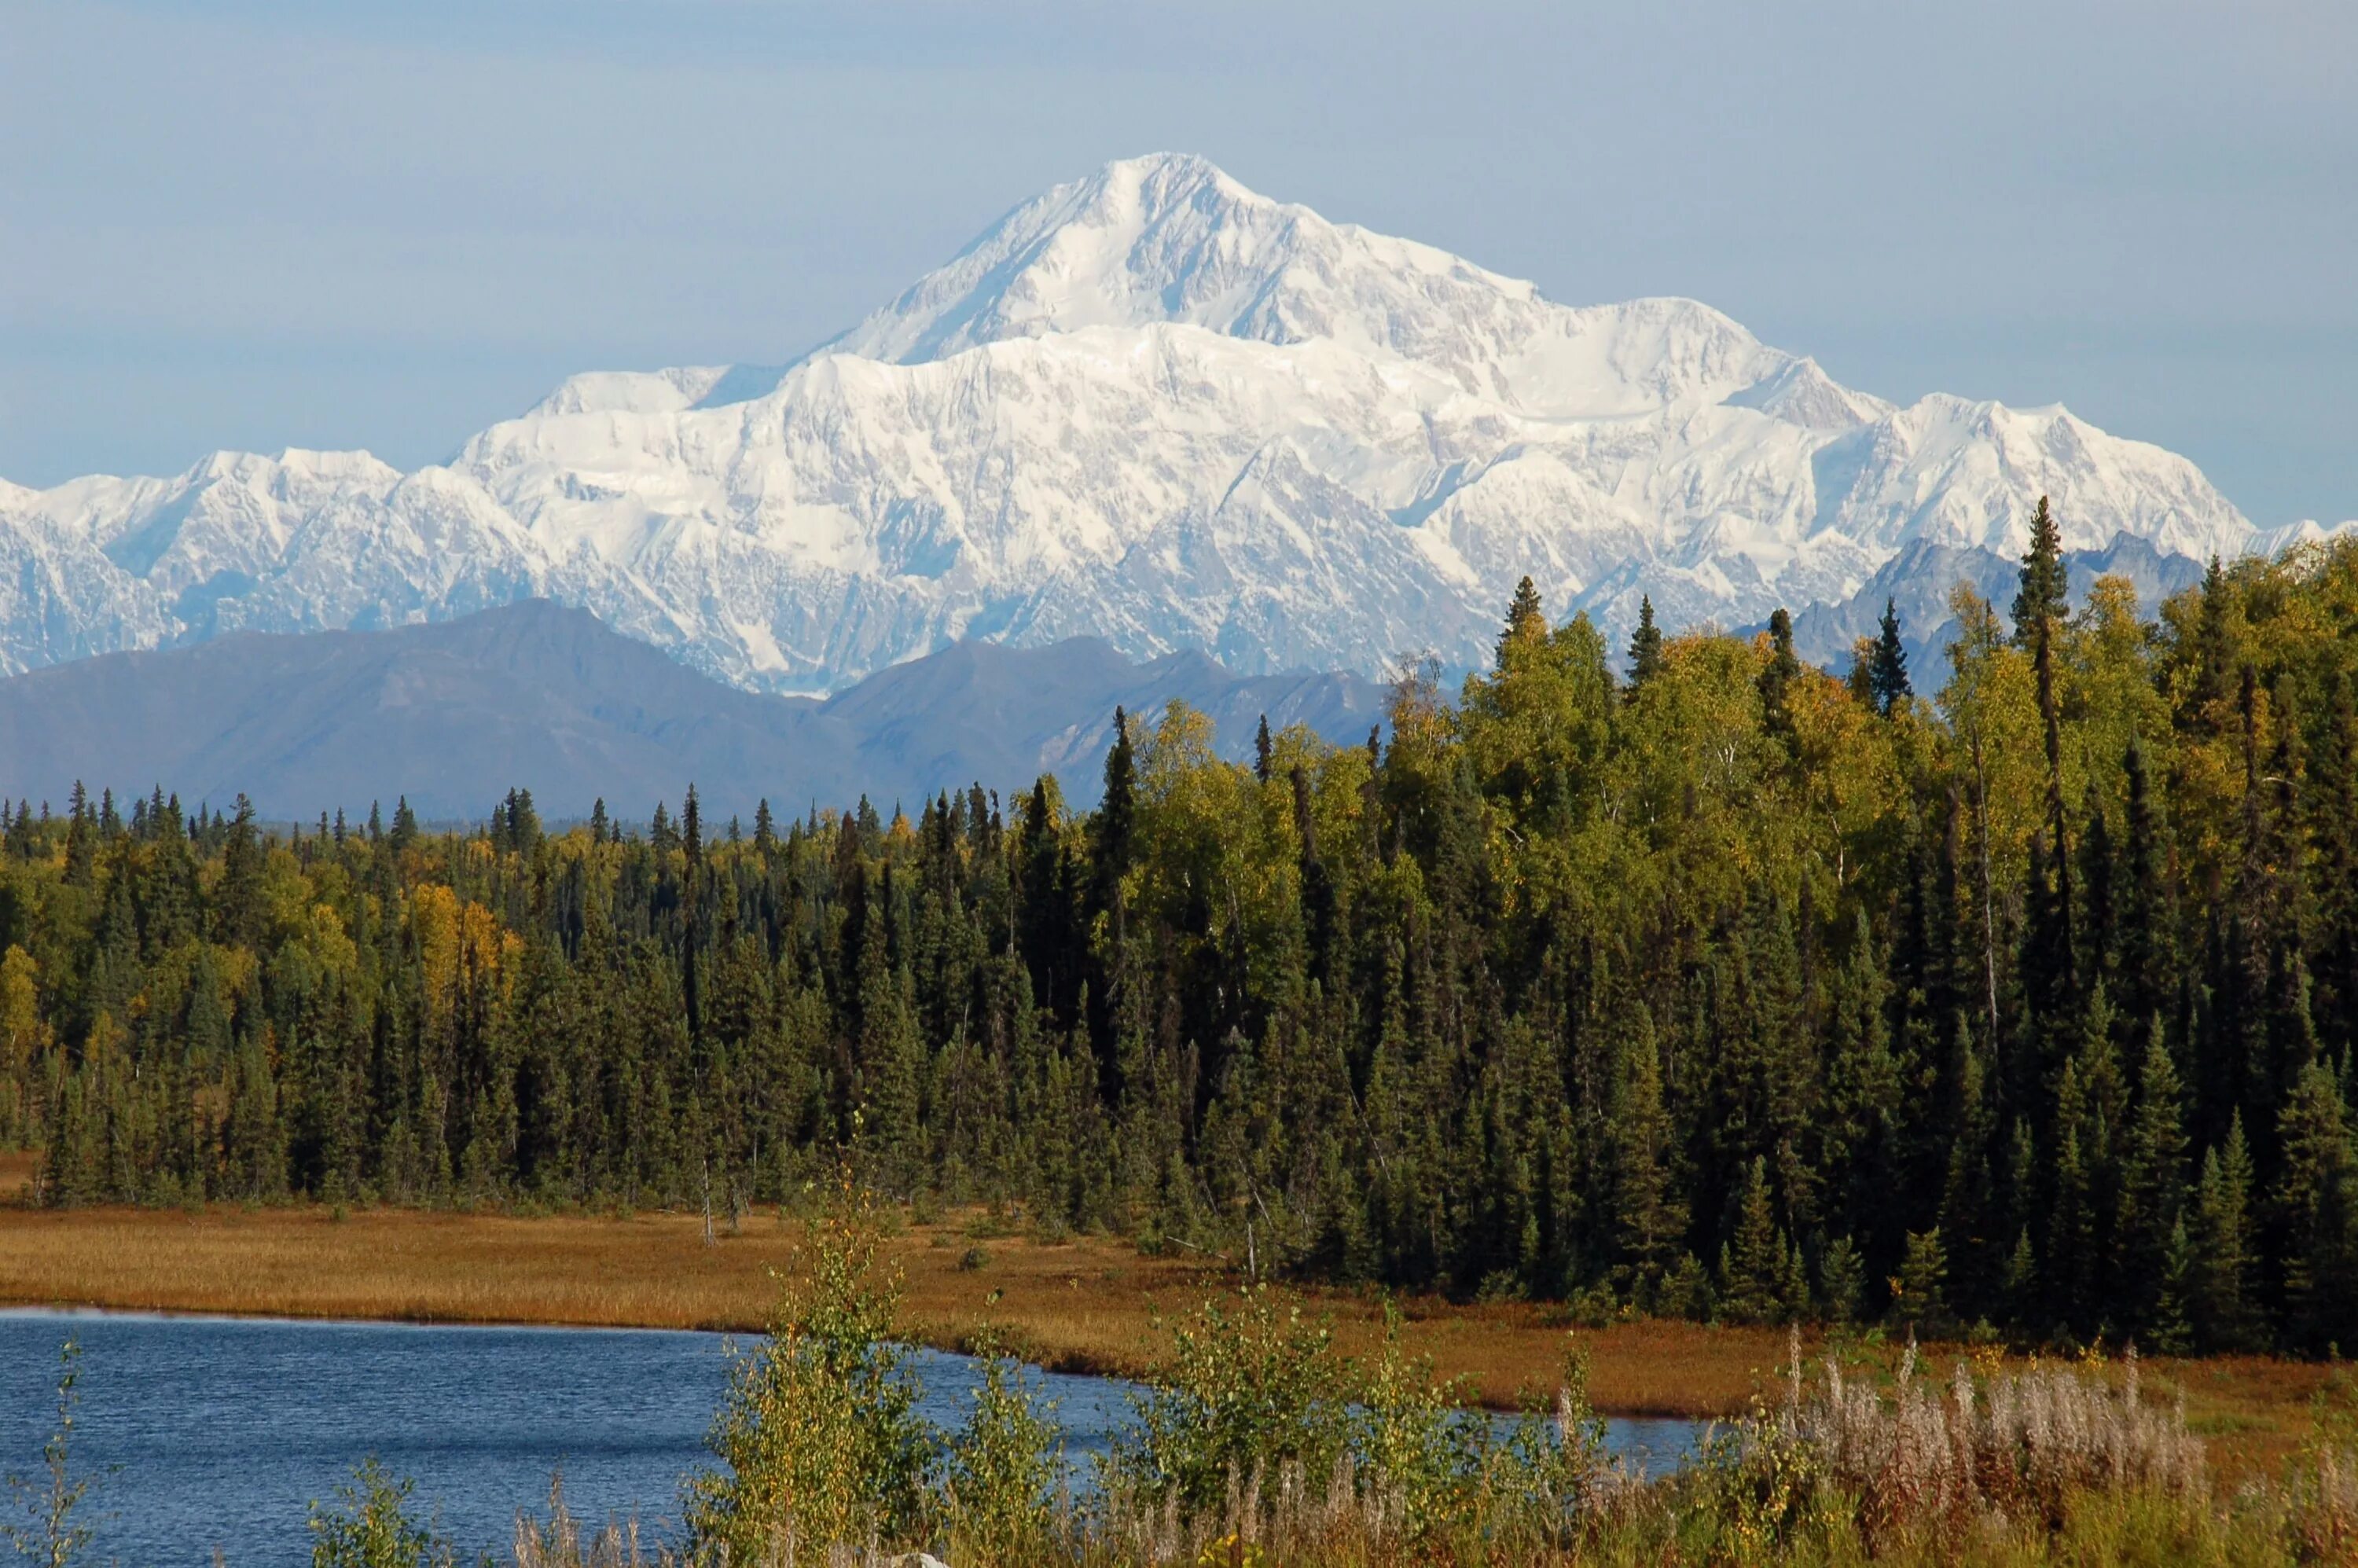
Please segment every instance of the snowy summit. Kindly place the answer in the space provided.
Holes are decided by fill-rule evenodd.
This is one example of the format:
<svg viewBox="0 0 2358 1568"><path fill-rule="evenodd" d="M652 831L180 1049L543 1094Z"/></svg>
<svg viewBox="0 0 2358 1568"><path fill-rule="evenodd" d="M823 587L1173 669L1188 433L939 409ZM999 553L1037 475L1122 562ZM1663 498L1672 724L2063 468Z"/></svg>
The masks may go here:
<svg viewBox="0 0 2358 1568"><path fill-rule="evenodd" d="M1479 661L1518 577L1530 573L1558 616L1584 608L1617 634L1648 592L1666 624L1756 622L1775 607L1839 606L1910 546L2018 553L2038 496L2052 496L2071 548L2102 550L2125 535L2166 556L2233 555L2264 541L2189 460L2099 430L2056 406L2028 411L1936 395L1902 408L1837 384L1812 360L1769 347L1708 306L1671 297L1574 308L1452 255L1260 197L1197 157L1127 159L1030 201L854 328L785 368L704 367L575 376L528 412L472 437L448 464L402 474L364 453L218 454L174 479L85 478L39 492L0 484L0 673L244 628L300 630L438 620L535 594L559 599L748 689L820 693L969 635L1032 645L1091 633L1140 658L1194 645L1247 674L1310 665L1379 675L1408 654Z"/></svg>

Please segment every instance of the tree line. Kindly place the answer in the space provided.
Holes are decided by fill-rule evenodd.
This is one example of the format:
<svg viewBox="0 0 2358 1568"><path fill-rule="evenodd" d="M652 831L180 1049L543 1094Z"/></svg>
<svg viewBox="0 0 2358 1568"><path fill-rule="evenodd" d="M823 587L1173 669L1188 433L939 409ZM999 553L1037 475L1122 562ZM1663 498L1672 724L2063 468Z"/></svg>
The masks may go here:
<svg viewBox="0 0 2358 1568"><path fill-rule="evenodd" d="M1737 1321L1895 1319L2051 1343L2131 1337L2150 1349L2358 1346L2358 1156L2350 1122L2358 1002L2358 545L2221 564L2147 621L2125 580L2070 585L2045 503L2007 612L1960 587L1945 669L1911 672L1892 612L1840 677L1800 662L1782 611L1764 635L1663 634L1648 608L1628 649L1610 649L1585 616L1552 626L1527 580L1509 609L1493 663L1447 701L1429 668L1396 684L1386 731L1345 747L1265 725L1249 764L1218 758L1208 719L1182 707L1119 724L1094 809L1069 809L1053 776L1002 798L979 786L900 807L708 821L690 788L677 811L547 829L521 789L471 831L424 832L406 807L280 832L164 795L0 811L0 1141L38 1148L41 1202L252 1200L739 1208L787 1196L843 1156L894 1195L1017 1206L1034 1222L1221 1251L1309 1277Z"/></svg>

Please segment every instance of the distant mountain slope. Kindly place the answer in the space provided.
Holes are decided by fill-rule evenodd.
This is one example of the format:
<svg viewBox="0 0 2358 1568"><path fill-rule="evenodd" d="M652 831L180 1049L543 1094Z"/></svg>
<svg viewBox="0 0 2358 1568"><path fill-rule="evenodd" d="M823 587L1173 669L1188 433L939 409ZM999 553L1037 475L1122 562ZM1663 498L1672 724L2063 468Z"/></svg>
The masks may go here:
<svg viewBox="0 0 2358 1568"><path fill-rule="evenodd" d="M1846 600L1812 608L1794 617L1794 641L1800 656L1841 674L1848 670L1855 639L1877 635L1887 603L1895 608L1919 688L1928 695L1947 676L1942 655L1952 638L1955 622L1948 602L1959 583L1969 584L2005 616L2019 585L2020 559L1987 549L1917 541L1901 549ZM2200 582L2205 564L2187 556L2163 553L2143 539L2122 534L2100 549L2068 549L2065 557L2071 597L2076 606L2098 577L2115 576L2133 583L2145 613L2152 615L2165 600Z"/></svg>
<svg viewBox="0 0 2358 1568"><path fill-rule="evenodd" d="M1617 643L1648 593L1665 625L1753 623L1774 609L1840 605L1911 547L2018 555L2037 497L2052 496L2071 548L2102 551L2118 535L2193 559L2253 545L2249 523L2183 457L2100 431L2065 412L1931 395L1902 408L1850 388L1701 303L1668 297L1574 308L1462 259L1260 196L1198 157L1122 160L1028 202L845 335L792 364L584 374L469 441L445 464L404 475L363 453L221 454L170 480L89 478L45 491L0 490L0 672L248 629L295 631L440 620L524 597L552 596L747 690L824 693L965 638L1029 646L1098 635L1133 659L1198 646L1235 669L1344 668L1376 676L1409 653L1478 664L1519 577L1532 575L1555 616L1585 608Z"/></svg>
<svg viewBox="0 0 2358 1568"><path fill-rule="evenodd" d="M441 623L378 632L230 635L175 651L103 655L0 681L0 795L62 802L74 781L142 795L155 784L220 806L243 790L268 816L305 818L338 806L358 813L404 794L427 817L480 817L512 784L529 786L545 816L587 815L595 798L636 817L695 783L715 815L748 811L765 795L782 814L871 797L881 810L975 781L1005 792L1057 771L1071 799L1093 800L1117 703L1152 719L1176 697L1216 718L1224 751L1242 755L1264 710L1274 729L1300 720L1339 742L1360 740L1380 715L1381 688L1350 676L1236 676L1195 653L1134 665L1101 641L1076 640L1032 651L968 643L888 670L825 701L765 696L728 687L603 626L587 612L531 600Z"/></svg>

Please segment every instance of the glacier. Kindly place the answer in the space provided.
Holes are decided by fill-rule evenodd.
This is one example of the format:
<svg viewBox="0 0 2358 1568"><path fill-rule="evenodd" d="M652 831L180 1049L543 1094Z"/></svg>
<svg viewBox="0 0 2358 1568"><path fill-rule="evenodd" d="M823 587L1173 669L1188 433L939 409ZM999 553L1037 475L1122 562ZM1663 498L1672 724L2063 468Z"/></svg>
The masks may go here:
<svg viewBox="0 0 2358 1568"><path fill-rule="evenodd" d="M1120 161L1026 203L869 318L790 364L589 373L466 441L447 462L404 473L363 452L218 453L175 478L83 478L41 491L0 483L0 674L245 630L364 629L447 619L529 597L556 598L714 676L752 691L821 695L968 638L1031 645L1095 635L1134 660L1198 648L1244 675L1316 667L1381 676L1410 657L1479 663L1518 578L1531 575L1558 616L1584 610L1618 638L1648 594L1666 625L1753 625L1778 606L1832 613L1893 565L1953 551L2019 554L2038 497L2051 496L2070 549L2100 553L2135 540L2162 557L2230 556L2308 535L2258 530L2182 456L2104 432L2066 412L1932 395L1903 407L1838 384L1812 359L1771 347L1705 304L1669 297L1575 308L1458 257L1255 194L1199 157L1162 155Z"/></svg>

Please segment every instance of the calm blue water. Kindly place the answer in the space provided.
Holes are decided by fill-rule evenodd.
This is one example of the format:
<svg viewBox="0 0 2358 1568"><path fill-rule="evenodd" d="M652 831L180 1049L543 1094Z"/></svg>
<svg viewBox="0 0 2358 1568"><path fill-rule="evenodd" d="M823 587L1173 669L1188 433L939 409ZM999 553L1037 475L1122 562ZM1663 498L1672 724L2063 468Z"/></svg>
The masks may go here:
<svg viewBox="0 0 2358 1568"><path fill-rule="evenodd" d="M676 1332L429 1326L0 1311L0 1473L36 1476L53 1413L58 1349L70 1334L84 1346L76 1468L119 1466L92 1491L96 1561L158 1568L208 1564L218 1543L238 1567L308 1563L307 1505L326 1501L368 1454L417 1484L412 1501L471 1558L485 1551L509 1562L518 1509L545 1513L551 1474L561 1471L569 1508L586 1520L636 1516L645 1535L676 1536L680 1477L708 1461L702 1442L726 1381L723 1336ZM1035 1375L1065 1429L1068 1452L1084 1465L1128 1414L1127 1385L1086 1377ZM962 1422L976 1375L965 1358L921 1351L911 1359L925 1386L924 1413L944 1427ZM1612 1422L1609 1445L1650 1466L1677 1463L1695 1441L1690 1422Z"/></svg>

